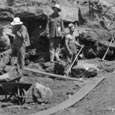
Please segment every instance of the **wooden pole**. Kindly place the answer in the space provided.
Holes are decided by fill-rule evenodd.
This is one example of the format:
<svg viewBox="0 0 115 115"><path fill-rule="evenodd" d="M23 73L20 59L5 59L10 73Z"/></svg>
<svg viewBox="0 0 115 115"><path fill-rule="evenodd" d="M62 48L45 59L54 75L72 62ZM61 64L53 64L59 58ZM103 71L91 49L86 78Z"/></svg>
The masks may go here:
<svg viewBox="0 0 115 115"><path fill-rule="evenodd" d="M102 60L104 60L109 50L111 44L114 39L113 35L111 41L112 42L110 42L108 47L103 57L102 56Z"/></svg>
<svg viewBox="0 0 115 115"><path fill-rule="evenodd" d="M9 49L5 51L1 53L0 52L0 57L3 57L7 55L11 54L11 49Z"/></svg>
<svg viewBox="0 0 115 115"><path fill-rule="evenodd" d="M73 65L77 59L79 55L84 47L85 46L82 46L76 56L72 63L68 69L66 73L68 77L69 72L70 72Z"/></svg>
<svg viewBox="0 0 115 115"><path fill-rule="evenodd" d="M72 78L64 76L51 73L43 72L36 69L28 68L24 68L24 70L33 72L41 74L48 76L52 76L52 77L64 79L68 80L77 81L83 82L85 81L80 79L74 78Z"/></svg>

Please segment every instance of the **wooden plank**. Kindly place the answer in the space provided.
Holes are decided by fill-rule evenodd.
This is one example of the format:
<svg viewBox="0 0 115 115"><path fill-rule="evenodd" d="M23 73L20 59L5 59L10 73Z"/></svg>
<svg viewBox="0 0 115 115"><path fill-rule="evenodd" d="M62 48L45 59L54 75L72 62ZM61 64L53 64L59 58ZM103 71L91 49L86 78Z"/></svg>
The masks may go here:
<svg viewBox="0 0 115 115"><path fill-rule="evenodd" d="M6 56L10 54L11 53L11 49L9 49L5 51L1 53L0 54L0 58L2 56Z"/></svg>
<svg viewBox="0 0 115 115"><path fill-rule="evenodd" d="M40 70L29 68L23 68L27 71L29 71L41 74L48 76L52 76L52 77L64 79L69 80L78 81L83 82L85 81L80 79L69 77L64 76L51 73L39 71Z"/></svg>
<svg viewBox="0 0 115 115"><path fill-rule="evenodd" d="M56 106L46 110L32 114L30 115L50 115L55 113L61 110L63 110L67 108L72 106L73 105L77 103L81 100L90 92L98 85L100 85L98 84L102 82L101 81L105 79L105 77L101 77L99 78L93 78L93 79L88 81L86 85L80 89L80 90L67 100Z"/></svg>

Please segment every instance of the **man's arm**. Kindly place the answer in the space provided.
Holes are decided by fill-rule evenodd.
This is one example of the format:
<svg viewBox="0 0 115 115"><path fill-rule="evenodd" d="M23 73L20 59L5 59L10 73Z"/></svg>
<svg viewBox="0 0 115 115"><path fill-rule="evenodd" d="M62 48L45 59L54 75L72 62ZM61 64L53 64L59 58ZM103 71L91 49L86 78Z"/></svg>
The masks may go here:
<svg viewBox="0 0 115 115"><path fill-rule="evenodd" d="M63 33L64 31L64 23L62 19L61 20L61 29Z"/></svg>
<svg viewBox="0 0 115 115"><path fill-rule="evenodd" d="M80 47L82 46L76 41L75 40L75 44Z"/></svg>
<svg viewBox="0 0 115 115"><path fill-rule="evenodd" d="M68 45L69 39L70 39L68 34L67 36L66 34L65 40L65 44L68 52L71 53L71 51Z"/></svg>
<svg viewBox="0 0 115 115"><path fill-rule="evenodd" d="M27 46L30 46L30 39L27 28L24 26L22 32L21 30L21 34L24 40L24 44Z"/></svg>
<svg viewBox="0 0 115 115"><path fill-rule="evenodd" d="M14 40L15 36L13 33L3 33L3 35L7 35L13 37Z"/></svg>
<svg viewBox="0 0 115 115"><path fill-rule="evenodd" d="M7 35L12 37L14 40L15 36L11 29L7 28L8 29L4 28L3 31L3 35Z"/></svg>
<svg viewBox="0 0 115 115"><path fill-rule="evenodd" d="M47 20L46 29L46 33L49 37L49 16L47 16Z"/></svg>
<svg viewBox="0 0 115 115"><path fill-rule="evenodd" d="M27 30L28 29L24 26L22 26L21 34L24 39L26 38Z"/></svg>

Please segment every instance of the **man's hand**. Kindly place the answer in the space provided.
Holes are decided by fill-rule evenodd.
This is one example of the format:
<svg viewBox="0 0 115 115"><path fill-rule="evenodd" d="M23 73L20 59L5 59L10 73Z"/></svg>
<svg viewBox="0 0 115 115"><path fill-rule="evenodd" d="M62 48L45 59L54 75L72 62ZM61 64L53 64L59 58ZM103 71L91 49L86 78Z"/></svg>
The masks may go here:
<svg viewBox="0 0 115 115"><path fill-rule="evenodd" d="M47 34L47 38L50 38L50 36L51 35Z"/></svg>
<svg viewBox="0 0 115 115"><path fill-rule="evenodd" d="M70 51L69 50L69 55L73 56L71 55L74 54Z"/></svg>
<svg viewBox="0 0 115 115"><path fill-rule="evenodd" d="M81 45L81 47L84 47L86 45Z"/></svg>
<svg viewBox="0 0 115 115"><path fill-rule="evenodd" d="M46 35L49 40L50 36L47 32L46 34Z"/></svg>
<svg viewBox="0 0 115 115"><path fill-rule="evenodd" d="M16 32L17 36L22 37L22 36L21 32L18 31Z"/></svg>

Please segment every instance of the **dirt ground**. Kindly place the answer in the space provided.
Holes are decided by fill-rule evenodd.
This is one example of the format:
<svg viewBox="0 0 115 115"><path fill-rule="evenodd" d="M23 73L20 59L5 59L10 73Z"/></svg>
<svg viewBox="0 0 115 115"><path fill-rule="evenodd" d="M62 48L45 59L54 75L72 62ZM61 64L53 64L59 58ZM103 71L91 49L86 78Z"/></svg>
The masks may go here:
<svg viewBox="0 0 115 115"><path fill-rule="evenodd" d="M3 113L7 113L12 115L15 114L21 115L24 114L30 114L35 113L39 111L47 109L51 107L55 107L53 106L57 105L65 100L67 100L69 98L68 95L70 93L74 93L79 90L80 87L76 85L74 85L74 82L69 80L65 80L49 78L44 76L41 76L41 75L29 72L22 78L21 77L21 82L33 84L36 82L42 83L44 85L51 88L52 92L53 92L53 96L51 101L47 104L37 104L33 102L32 95L32 87L28 90L26 99L26 103L22 105L17 105L17 103L12 103L12 99L9 101L8 102L4 101L3 102L4 96L0 96L0 109Z"/></svg>
<svg viewBox="0 0 115 115"><path fill-rule="evenodd" d="M81 115L114 115L115 113L115 76L114 78L115 74L111 73L112 74L107 74L103 75L107 78L96 88L86 97L78 104L77 104L73 107L76 108L76 114Z"/></svg>
<svg viewBox="0 0 115 115"><path fill-rule="evenodd" d="M103 81L94 89L82 100L78 103L69 108L66 109L62 111L60 111L54 114L55 115L114 115L115 113L115 73L112 72L115 70L115 66L114 61L102 61L98 59L94 59L90 60L85 60L91 63L95 64L100 68L100 72L97 77L105 76L107 78ZM68 99L68 97L67 92L74 93L76 92L81 88L73 83L75 82L69 81L66 80L66 81L58 79L54 79L46 77L41 76L38 74L33 73L33 74L28 72L24 77L23 79L20 79L24 82L31 83L33 84L38 81L39 82L43 83L44 85L49 87L52 89L53 93L53 97L50 103L42 105L37 104L33 103L32 97L31 94L31 87L29 90L27 96L26 102L25 104L21 106L13 103L9 101L9 102L3 102L4 96L0 96L0 111L2 115L2 113L14 115L18 114L19 115L36 113L37 112L54 106L57 105L67 99Z"/></svg>
<svg viewBox="0 0 115 115"><path fill-rule="evenodd" d="M112 73L108 74L104 74L104 75L106 78L104 81L91 92L81 101L77 104L76 104L70 108L62 112L57 113L56 115L114 115L115 113L115 76L114 78L115 74L115 73ZM102 77L103 74L101 74Z"/></svg>
<svg viewBox="0 0 115 115"><path fill-rule="evenodd" d="M104 65L102 66L105 68L101 72L97 77L105 76L106 79L103 81L84 98L83 100L69 108L64 111L61 111L55 114L56 115L115 115L115 73L111 71L114 71L114 64L115 62L110 62L104 61L106 62L97 63L97 60L93 60L91 60L91 62L93 61L95 64L95 62L100 66ZM104 66L105 65L107 66Z"/></svg>

